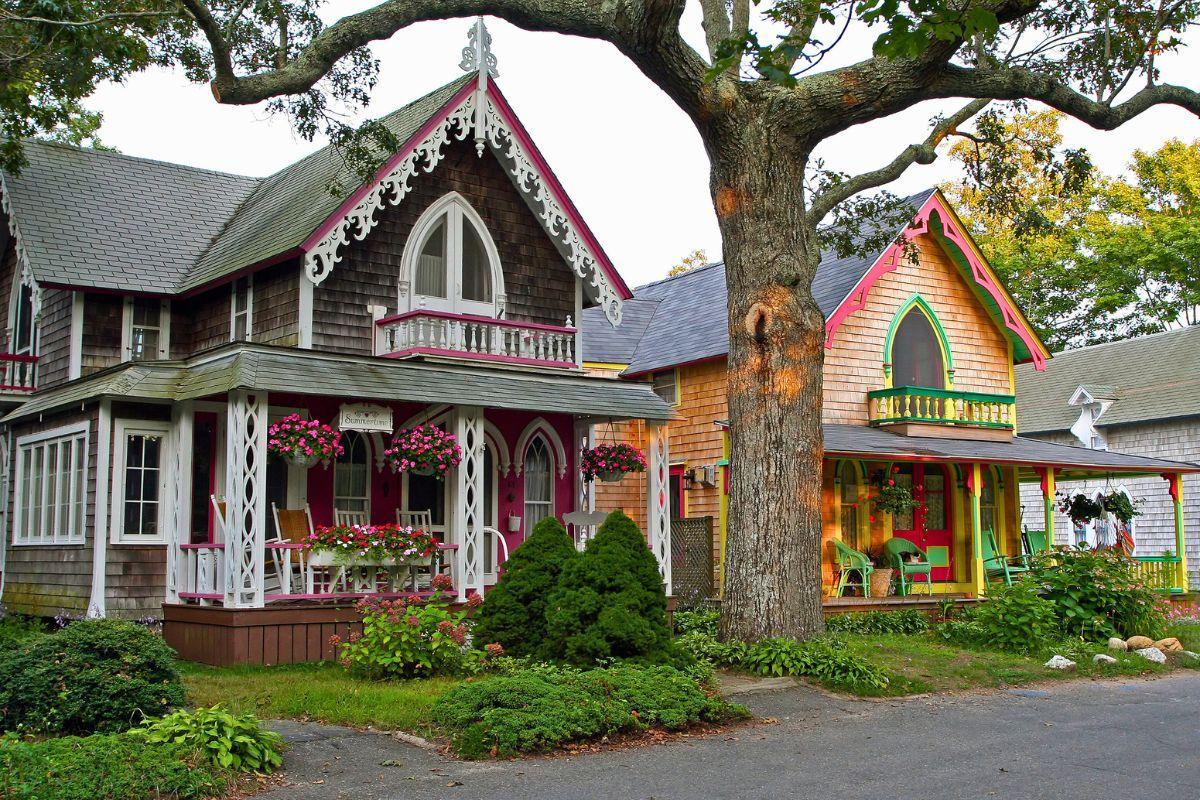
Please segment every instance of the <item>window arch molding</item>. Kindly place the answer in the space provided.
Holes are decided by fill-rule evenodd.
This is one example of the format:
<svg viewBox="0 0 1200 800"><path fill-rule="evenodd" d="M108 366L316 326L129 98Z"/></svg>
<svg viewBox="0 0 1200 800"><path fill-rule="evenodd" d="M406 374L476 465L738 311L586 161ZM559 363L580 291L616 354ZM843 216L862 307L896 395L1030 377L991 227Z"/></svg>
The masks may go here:
<svg viewBox="0 0 1200 800"><path fill-rule="evenodd" d="M893 384L893 348L896 336L902 323L909 313L920 313L926 318L934 332L941 354L944 373L945 389L952 389L955 369L948 337L936 313L927 301L918 293L913 293L898 309L893 317L885 338L882 360L886 388L891 388Z"/></svg>
<svg viewBox="0 0 1200 800"><path fill-rule="evenodd" d="M465 197L456 191L451 191L432 203L421 215L410 231L401 259L397 307L400 312L422 308L497 317L503 316L505 309L505 293L503 272L499 253L488 229L482 218ZM444 220L447 225L444 254L445 263L445 299L418 293L417 269L420 258L429 238ZM482 246L488 265L491 299L485 300L463 299L462 250L466 225L472 229Z"/></svg>
<svg viewBox="0 0 1200 800"><path fill-rule="evenodd" d="M555 462L555 471L560 479L566 475L567 463L566 451L558 434L552 425L542 417L537 417L528 424L518 438L514 450L516 473L523 474L525 454L532 439L539 434L545 439Z"/></svg>

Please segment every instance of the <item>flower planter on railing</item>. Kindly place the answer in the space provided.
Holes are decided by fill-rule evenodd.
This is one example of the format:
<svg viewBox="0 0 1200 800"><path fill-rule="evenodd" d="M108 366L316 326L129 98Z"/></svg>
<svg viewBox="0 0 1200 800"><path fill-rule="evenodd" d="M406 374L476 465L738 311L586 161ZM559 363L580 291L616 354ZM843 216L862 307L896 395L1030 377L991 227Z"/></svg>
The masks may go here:
<svg viewBox="0 0 1200 800"><path fill-rule="evenodd" d="M375 355L397 358L423 355L496 361L500 362L569 368L577 368L576 328L425 310L417 310L380 319L376 323Z"/></svg>
<svg viewBox="0 0 1200 800"><path fill-rule="evenodd" d="M1015 396L905 386L868 392L869 421L873 425L884 425L900 423L918 423L1012 430L1015 422Z"/></svg>

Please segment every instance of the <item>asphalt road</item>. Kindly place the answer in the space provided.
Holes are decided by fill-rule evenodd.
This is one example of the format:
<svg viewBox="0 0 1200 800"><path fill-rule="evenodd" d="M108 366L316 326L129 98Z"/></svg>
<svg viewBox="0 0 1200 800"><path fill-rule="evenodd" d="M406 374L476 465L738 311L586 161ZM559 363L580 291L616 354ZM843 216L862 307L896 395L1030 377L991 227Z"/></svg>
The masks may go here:
<svg viewBox="0 0 1200 800"><path fill-rule="evenodd" d="M278 724L292 744L286 756L284 784L264 796L276 800L423 800L473 798L598 800L602 798L676 800L703 798L853 798L857 800L1003 798L1072 800L1118 798L1196 800L1200 797L1200 674L1176 674L1155 680L1075 682L1039 689L880 702L836 699L803 686L737 697L766 721L725 734L576 756L478 763L456 761L383 735L327 726Z"/></svg>

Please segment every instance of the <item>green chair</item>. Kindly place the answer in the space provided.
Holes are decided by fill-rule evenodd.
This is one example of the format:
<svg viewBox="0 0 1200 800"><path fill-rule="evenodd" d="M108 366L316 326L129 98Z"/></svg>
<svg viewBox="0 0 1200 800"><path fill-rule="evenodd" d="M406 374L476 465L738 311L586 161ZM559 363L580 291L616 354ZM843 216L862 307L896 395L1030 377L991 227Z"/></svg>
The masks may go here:
<svg viewBox="0 0 1200 800"><path fill-rule="evenodd" d="M1018 578L1024 573L1028 571L1028 567L1023 564L1021 557L1009 557L999 552L993 530L989 529L982 532L982 551L984 571L988 580L998 579L1003 581L1006 585L1011 586L1014 578Z"/></svg>
<svg viewBox="0 0 1200 800"><path fill-rule="evenodd" d="M874 568L868 556L848 546L838 539L833 539L839 572L839 577L834 596L841 597L846 588L857 586L861 588L863 597L870 597L870 577ZM859 582L855 583L850 579L858 572Z"/></svg>
<svg viewBox="0 0 1200 800"><path fill-rule="evenodd" d="M1033 530L1025 528L1022 533L1023 556L1022 561L1027 566L1031 565L1032 558L1047 552L1051 549L1045 530Z"/></svg>
<svg viewBox="0 0 1200 800"><path fill-rule="evenodd" d="M927 554L923 550L909 540L898 537L893 537L884 544L885 553L897 572L898 578L898 593L902 596L907 596L910 592L910 587L915 588L917 582L910 579L910 576L924 575L928 594L932 594L931 566ZM918 560L910 560L910 556L914 554L918 556Z"/></svg>

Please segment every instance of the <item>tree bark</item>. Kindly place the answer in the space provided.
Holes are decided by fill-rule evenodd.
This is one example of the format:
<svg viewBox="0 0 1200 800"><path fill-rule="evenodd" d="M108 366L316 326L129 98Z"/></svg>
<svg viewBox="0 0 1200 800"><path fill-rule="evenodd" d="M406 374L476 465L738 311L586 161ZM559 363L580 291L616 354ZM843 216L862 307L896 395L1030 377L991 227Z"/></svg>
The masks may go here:
<svg viewBox="0 0 1200 800"><path fill-rule="evenodd" d="M750 102L705 135L712 163L712 192L723 238L728 294L729 352L728 397L731 420L731 471L722 627L722 638L754 641L775 636L809 638L824 630L821 608L821 526L823 446L821 416L824 319L812 296L811 285L820 256L815 231L806 221L803 173L809 154L771 119L770 104Z"/></svg>

